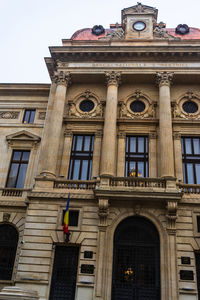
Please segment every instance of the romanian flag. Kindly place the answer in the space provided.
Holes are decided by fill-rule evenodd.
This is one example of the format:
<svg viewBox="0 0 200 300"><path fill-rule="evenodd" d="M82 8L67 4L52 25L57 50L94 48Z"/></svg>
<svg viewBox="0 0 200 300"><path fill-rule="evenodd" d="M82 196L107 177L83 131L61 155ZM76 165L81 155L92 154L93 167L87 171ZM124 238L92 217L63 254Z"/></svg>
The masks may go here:
<svg viewBox="0 0 200 300"><path fill-rule="evenodd" d="M64 216L64 220L63 229L64 233L67 234L69 233L69 228L68 230L69 224L69 206L70 194L68 194L67 204Z"/></svg>

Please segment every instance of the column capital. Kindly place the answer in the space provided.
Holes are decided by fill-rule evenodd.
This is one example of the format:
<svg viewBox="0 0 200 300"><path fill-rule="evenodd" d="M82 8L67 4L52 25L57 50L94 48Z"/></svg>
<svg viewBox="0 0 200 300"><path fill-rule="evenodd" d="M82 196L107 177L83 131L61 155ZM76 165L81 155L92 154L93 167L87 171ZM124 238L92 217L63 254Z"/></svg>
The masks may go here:
<svg viewBox="0 0 200 300"><path fill-rule="evenodd" d="M103 132L101 130L97 130L95 133L95 138L102 138L103 136Z"/></svg>
<svg viewBox="0 0 200 300"><path fill-rule="evenodd" d="M72 131L70 130L65 129L64 132L64 137L72 137L73 135Z"/></svg>
<svg viewBox="0 0 200 300"><path fill-rule="evenodd" d="M53 82L54 82L58 85L62 85L69 86L67 85L71 84L71 76L70 72L58 71L56 72L54 72Z"/></svg>
<svg viewBox="0 0 200 300"><path fill-rule="evenodd" d="M178 132L174 132L173 134L173 138L176 140L180 140L181 138L181 134Z"/></svg>
<svg viewBox="0 0 200 300"><path fill-rule="evenodd" d="M172 83L173 78L174 74L173 72L157 72L156 75L156 83L159 87L165 85L170 86Z"/></svg>
<svg viewBox="0 0 200 300"><path fill-rule="evenodd" d="M122 131L119 131L117 136L118 136L119 139L125 139L126 137L126 132Z"/></svg>
<svg viewBox="0 0 200 300"><path fill-rule="evenodd" d="M121 73L119 72L112 71L110 72L105 72L105 74L107 85L114 85L118 86L120 84L121 78Z"/></svg>

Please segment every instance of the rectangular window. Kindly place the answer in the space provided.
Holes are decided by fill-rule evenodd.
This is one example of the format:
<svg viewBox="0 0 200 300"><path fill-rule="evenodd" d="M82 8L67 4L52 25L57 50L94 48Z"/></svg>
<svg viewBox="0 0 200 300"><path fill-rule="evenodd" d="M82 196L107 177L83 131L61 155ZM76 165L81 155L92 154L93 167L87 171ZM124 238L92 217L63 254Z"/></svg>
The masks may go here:
<svg viewBox="0 0 200 300"><path fill-rule="evenodd" d="M23 123L33 124L35 116L35 110L33 109L29 109L25 110L23 121Z"/></svg>
<svg viewBox="0 0 200 300"><path fill-rule="evenodd" d="M69 210L69 226L73 226L76 227L78 226L79 216L79 211L73 210ZM63 210L62 221L62 225L64 224L64 220L65 210Z"/></svg>
<svg viewBox="0 0 200 300"><path fill-rule="evenodd" d="M144 136L127 136L126 141L126 154L125 171L125 175L126 177L130 176L137 177L148 177L148 137Z"/></svg>
<svg viewBox="0 0 200 300"><path fill-rule="evenodd" d="M69 170L68 179L79 180L87 180L91 179L92 161L93 156L93 152L94 136L92 135L74 135L73 138L71 154L70 161L70 166Z"/></svg>
<svg viewBox="0 0 200 300"><path fill-rule="evenodd" d="M182 140L182 155L183 169L183 173L184 183L193 184L200 184L200 138L192 137L182 137L181 142Z"/></svg>
<svg viewBox="0 0 200 300"><path fill-rule="evenodd" d="M11 188L23 188L24 186L25 179L26 175L30 153L30 151L26 151L14 150L13 153L10 167L7 182L6 187Z"/></svg>

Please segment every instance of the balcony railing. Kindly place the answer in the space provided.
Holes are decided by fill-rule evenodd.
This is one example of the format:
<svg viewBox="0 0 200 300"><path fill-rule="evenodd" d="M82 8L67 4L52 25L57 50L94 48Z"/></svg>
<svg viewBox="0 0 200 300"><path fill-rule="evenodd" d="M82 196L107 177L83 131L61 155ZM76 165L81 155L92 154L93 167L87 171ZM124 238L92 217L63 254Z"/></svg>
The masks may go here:
<svg viewBox="0 0 200 300"><path fill-rule="evenodd" d="M100 181L101 180L55 180L54 184L54 188L63 189L68 189L85 190L92 190L96 188L99 185Z"/></svg>
<svg viewBox="0 0 200 300"><path fill-rule="evenodd" d="M166 188L166 180L161 178L149 178L131 177L112 177L110 180L110 186L113 187L141 187L141 188L145 187L149 188L150 187L155 188L153 187L160 188Z"/></svg>
<svg viewBox="0 0 200 300"><path fill-rule="evenodd" d="M2 196L13 197L22 197L24 189L7 188L5 188L3 189L2 190Z"/></svg>
<svg viewBox="0 0 200 300"><path fill-rule="evenodd" d="M200 185L192 184L188 184L178 183L177 185L178 187L183 193L188 194L200 194Z"/></svg>

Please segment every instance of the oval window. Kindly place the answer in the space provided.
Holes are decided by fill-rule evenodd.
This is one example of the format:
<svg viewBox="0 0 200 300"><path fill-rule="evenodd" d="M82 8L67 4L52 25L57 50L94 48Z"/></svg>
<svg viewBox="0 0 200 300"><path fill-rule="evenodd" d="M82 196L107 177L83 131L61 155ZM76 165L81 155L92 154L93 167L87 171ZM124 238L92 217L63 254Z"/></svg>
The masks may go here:
<svg viewBox="0 0 200 300"><path fill-rule="evenodd" d="M186 101L183 105L182 107L185 112L188 113L194 113L198 111L198 105L193 101Z"/></svg>
<svg viewBox="0 0 200 300"><path fill-rule="evenodd" d="M139 100L137 100L133 101L130 105L130 109L135 113L139 113L143 111L144 111L145 107L145 103Z"/></svg>
<svg viewBox="0 0 200 300"><path fill-rule="evenodd" d="M94 106L94 102L90 100L83 100L80 104L79 106L81 111L82 110L84 112L89 112L93 110Z"/></svg>

